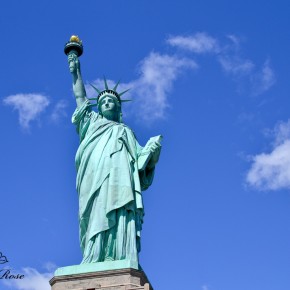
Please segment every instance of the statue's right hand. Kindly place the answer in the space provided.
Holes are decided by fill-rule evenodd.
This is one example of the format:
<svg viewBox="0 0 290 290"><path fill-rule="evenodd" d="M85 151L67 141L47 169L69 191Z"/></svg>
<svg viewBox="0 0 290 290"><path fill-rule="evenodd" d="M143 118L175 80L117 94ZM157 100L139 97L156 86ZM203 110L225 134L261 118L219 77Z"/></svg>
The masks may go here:
<svg viewBox="0 0 290 290"><path fill-rule="evenodd" d="M73 74L75 74L79 71L80 67L80 65L77 55L74 53L70 53L68 56L68 60L70 72Z"/></svg>

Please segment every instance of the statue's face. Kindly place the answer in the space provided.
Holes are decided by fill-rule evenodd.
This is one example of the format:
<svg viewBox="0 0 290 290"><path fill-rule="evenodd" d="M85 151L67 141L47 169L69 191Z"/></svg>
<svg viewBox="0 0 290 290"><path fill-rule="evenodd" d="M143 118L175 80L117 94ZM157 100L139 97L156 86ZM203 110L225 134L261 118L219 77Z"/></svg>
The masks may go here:
<svg viewBox="0 0 290 290"><path fill-rule="evenodd" d="M117 101L114 97L106 96L102 98L100 102L100 108L103 116L108 119L116 121L118 118L119 113L118 110Z"/></svg>
<svg viewBox="0 0 290 290"><path fill-rule="evenodd" d="M104 96L106 97L102 98L101 103L101 108L100 106L102 113L103 113L107 111L111 111L111 112L116 110L117 107L115 102L114 98L109 96Z"/></svg>

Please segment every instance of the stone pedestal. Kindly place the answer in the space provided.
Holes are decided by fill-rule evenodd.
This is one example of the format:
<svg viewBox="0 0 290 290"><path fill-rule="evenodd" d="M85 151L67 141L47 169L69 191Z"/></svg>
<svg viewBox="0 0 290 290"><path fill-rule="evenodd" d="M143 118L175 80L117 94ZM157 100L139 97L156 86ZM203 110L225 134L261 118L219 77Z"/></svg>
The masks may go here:
<svg viewBox="0 0 290 290"><path fill-rule="evenodd" d="M68 271L60 271L66 268L61 268L55 272L55 276L50 280L51 290L95 290L99 289L108 290L153 290L153 289L148 280L145 273L141 270L130 268L119 269L99 271L83 273L78 273L68 274ZM77 266L70 266L75 268L79 266ZM61 274L65 273L65 275Z"/></svg>

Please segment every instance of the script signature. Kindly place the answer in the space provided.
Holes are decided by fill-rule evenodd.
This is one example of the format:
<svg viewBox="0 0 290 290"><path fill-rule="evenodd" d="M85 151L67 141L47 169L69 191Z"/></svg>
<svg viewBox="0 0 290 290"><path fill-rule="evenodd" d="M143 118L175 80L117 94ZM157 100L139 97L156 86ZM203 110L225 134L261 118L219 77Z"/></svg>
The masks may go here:
<svg viewBox="0 0 290 290"><path fill-rule="evenodd" d="M0 268L0 279L23 279L24 277L24 275L23 274L15 273L12 272L12 269L4 268ZM7 257L0 252L0 264L4 264L8 263L8 261Z"/></svg>
<svg viewBox="0 0 290 290"><path fill-rule="evenodd" d="M2 252L0 252L0 264L4 264L8 262L7 257L2 254Z"/></svg>

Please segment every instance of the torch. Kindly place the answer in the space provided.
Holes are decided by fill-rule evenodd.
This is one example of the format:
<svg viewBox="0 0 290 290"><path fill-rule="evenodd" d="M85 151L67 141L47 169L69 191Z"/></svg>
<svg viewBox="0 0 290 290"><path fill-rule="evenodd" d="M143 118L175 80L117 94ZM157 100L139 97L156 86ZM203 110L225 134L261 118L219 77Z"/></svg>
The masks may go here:
<svg viewBox="0 0 290 290"><path fill-rule="evenodd" d="M79 38L78 36L72 35L69 41L70 42L67 42L64 48L64 51L66 55L70 55L68 54L73 53L76 54L79 58L82 55L83 51L83 47L82 42Z"/></svg>
<svg viewBox="0 0 290 290"><path fill-rule="evenodd" d="M75 54L78 58L79 57L82 55L83 51L83 47L82 42L77 35L72 35L70 38L69 42L67 42L64 48L64 52L67 56L71 54ZM74 61L70 61L69 64L70 70L73 71L75 67L74 68L75 64Z"/></svg>

